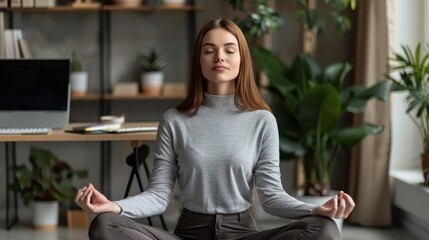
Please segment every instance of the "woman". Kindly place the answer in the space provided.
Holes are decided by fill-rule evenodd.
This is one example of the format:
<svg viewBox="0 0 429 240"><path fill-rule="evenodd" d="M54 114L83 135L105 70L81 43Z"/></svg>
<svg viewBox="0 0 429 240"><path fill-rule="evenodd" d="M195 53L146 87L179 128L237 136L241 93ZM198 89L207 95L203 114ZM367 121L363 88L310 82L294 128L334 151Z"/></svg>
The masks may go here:
<svg viewBox="0 0 429 240"><path fill-rule="evenodd" d="M298 201L287 194L283 189L280 178L279 165L279 141L276 121L265 101L258 92L254 79L251 59L247 43L241 31L231 20L219 19L207 23L200 32L195 42L187 98L178 106L165 112L159 126L153 173L146 191L138 195L114 202L108 200L90 184L78 191L75 201L87 212L99 214L92 222L89 233L91 239L298 239L339 239L339 232L333 220L328 217L346 218L355 206L350 196L342 191L320 207ZM142 218L162 214L167 206L170 194L177 179L182 192L180 198L183 210L173 234L160 229L137 223L129 218ZM280 217L299 220L285 226L259 232L249 209L253 203L252 189L255 185L263 207L266 212Z"/></svg>

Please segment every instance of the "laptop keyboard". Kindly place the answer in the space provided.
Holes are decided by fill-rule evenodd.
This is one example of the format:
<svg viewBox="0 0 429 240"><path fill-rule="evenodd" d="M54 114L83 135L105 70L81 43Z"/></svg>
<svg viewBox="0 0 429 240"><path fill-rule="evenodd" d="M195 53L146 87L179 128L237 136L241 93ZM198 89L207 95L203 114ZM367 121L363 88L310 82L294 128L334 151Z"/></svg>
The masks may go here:
<svg viewBox="0 0 429 240"><path fill-rule="evenodd" d="M0 134L7 135L19 135L19 134L23 135L27 134L28 135L46 135L50 133L52 129L48 128L0 128Z"/></svg>

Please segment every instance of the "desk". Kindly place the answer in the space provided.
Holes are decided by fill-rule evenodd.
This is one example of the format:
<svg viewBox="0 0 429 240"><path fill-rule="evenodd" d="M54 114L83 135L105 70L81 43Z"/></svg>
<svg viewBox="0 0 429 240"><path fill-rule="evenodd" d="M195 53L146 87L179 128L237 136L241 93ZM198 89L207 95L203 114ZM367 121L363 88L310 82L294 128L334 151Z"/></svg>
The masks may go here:
<svg viewBox="0 0 429 240"><path fill-rule="evenodd" d="M133 148L138 147L140 141L152 141L156 140L156 131L146 132L122 133L111 133L81 134L65 132L75 127L80 126L91 125L91 123L71 123L64 129L54 129L49 135L0 135L0 142L5 142L6 162L6 229L10 229L18 220L17 207L17 193L14 193L15 219L11 222L9 222L9 209L10 205L9 200L9 192L8 187L10 183L9 170L10 166L16 166L15 144L18 142L62 142L81 141L79 142L92 141L108 142L113 141L130 141ZM108 198L110 194L110 183L109 174L111 169L110 162L110 155L106 147L102 147L101 176L101 190ZM123 124L123 127L149 126L148 127L158 126L159 122L132 122Z"/></svg>

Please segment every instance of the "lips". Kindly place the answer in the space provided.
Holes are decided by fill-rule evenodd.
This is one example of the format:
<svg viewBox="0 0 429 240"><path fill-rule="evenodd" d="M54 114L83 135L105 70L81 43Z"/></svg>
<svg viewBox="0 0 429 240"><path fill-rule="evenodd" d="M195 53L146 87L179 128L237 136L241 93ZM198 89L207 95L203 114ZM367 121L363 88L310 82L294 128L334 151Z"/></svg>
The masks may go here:
<svg viewBox="0 0 429 240"><path fill-rule="evenodd" d="M227 67L220 65L218 65L214 67L213 66L212 70L219 71L224 71L229 69Z"/></svg>

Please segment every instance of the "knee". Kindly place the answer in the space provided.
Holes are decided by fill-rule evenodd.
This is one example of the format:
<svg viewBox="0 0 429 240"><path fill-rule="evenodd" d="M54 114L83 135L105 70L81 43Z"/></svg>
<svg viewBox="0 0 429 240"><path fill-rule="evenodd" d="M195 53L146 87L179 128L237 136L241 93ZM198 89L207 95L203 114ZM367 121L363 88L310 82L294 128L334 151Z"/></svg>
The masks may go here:
<svg viewBox="0 0 429 240"><path fill-rule="evenodd" d="M339 240L340 238L340 233L337 225L333 219L327 217L319 216L311 216L307 222L310 225L307 227L313 228L317 231L317 235L318 235L317 239L330 240Z"/></svg>
<svg viewBox="0 0 429 240"><path fill-rule="evenodd" d="M91 240L106 239L110 239L109 234L110 230L117 225L115 219L116 219L121 216L118 215L118 214L106 212L107 213L102 213L96 216L92 221L90 225L88 233L89 237Z"/></svg>

